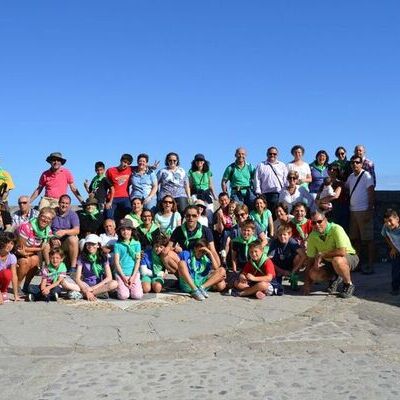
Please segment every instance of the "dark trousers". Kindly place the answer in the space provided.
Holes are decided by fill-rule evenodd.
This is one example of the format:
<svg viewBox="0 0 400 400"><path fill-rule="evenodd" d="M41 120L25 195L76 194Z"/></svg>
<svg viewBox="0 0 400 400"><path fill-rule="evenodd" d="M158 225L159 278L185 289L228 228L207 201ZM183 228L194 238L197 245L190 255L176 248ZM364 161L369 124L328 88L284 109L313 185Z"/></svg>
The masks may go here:
<svg viewBox="0 0 400 400"><path fill-rule="evenodd" d="M279 193L275 192L271 193L265 193L263 194L267 201L268 205L268 208L271 212L274 219L275 217L275 209L279 199Z"/></svg>
<svg viewBox="0 0 400 400"><path fill-rule="evenodd" d="M400 255L398 255L393 259L391 260L392 268L392 289L395 290L399 290L400 288Z"/></svg>

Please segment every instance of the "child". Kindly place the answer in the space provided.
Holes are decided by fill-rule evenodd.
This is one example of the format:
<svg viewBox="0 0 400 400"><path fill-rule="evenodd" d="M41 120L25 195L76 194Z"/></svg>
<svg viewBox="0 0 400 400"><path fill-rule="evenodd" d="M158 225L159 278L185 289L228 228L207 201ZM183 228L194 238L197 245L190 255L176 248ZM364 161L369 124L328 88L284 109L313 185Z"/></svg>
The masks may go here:
<svg viewBox="0 0 400 400"><path fill-rule="evenodd" d="M130 297L133 299L141 299L143 296L143 291L141 283L139 270L141 254L141 248L140 243L137 239L132 221L128 219L123 219L118 229L118 240L114 246L114 260L116 275L116 279L118 283L117 293L119 300L125 300Z"/></svg>
<svg viewBox="0 0 400 400"><path fill-rule="evenodd" d="M323 203L324 207L323 212L326 213L332 210L332 203L326 200L326 199L335 195L335 192L332 186L332 180L330 177L326 177L323 181L323 186L322 184L321 190L318 194L316 199L321 201Z"/></svg>
<svg viewBox="0 0 400 400"><path fill-rule="evenodd" d="M61 293L62 288L61 284L62 284L67 275L67 268L64 262L64 251L60 248L56 248L49 251L50 263L41 269L41 275L40 292L36 294L30 293L28 295L28 300L32 301L44 300L49 303L50 300L57 301Z"/></svg>
<svg viewBox="0 0 400 400"><path fill-rule="evenodd" d="M105 164L101 161L95 162L95 168L96 176L91 180L90 185L88 180L85 179L84 186L90 197L93 197L97 199L98 203L99 210L102 211L104 210L104 206L106 202L107 193L109 188L109 184L107 180L105 173Z"/></svg>
<svg viewBox="0 0 400 400"><path fill-rule="evenodd" d="M255 235L256 226L254 221L250 220L245 220L240 226L240 235L232 240L231 244L231 248L232 258L231 256L232 264L232 271L240 273L248 260L248 252L250 243L255 241L257 239Z"/></svg>
<svg viewBox="0 0 400 400"><path fill-rule="evenodd" d="M307 219L306 216L307 212L307 208L305 204L298 202L293 207L292 211L294 218L288 223L292 228L292 238L297 241L298 244L304 248L306 248L307 240L308 236L312 231L312 225L311 220Z"/></svg>
<svg viewBox="0 0 400 400"><path fill-rule="evenodd" d="M179 256L181 260L178 265L179 277L179 283L181 290L186 293L190 293L193 298L197 300L202 301L209 297L206 289L212 288L216 291L222 291L225 287L225 269L219 266L219 262L207 246L207 243L203 238L195 244L193 251L182 251Z"/></svg>
<svg viewBox="0 0 400 400"><path fill-rule="evenodd" d="M108 298L108 292L117 289L118 285L116 281L112 279L112 275L109 263L107 257L103 255L100 245L101 241L100 237L95 234L89 234L85 239L84 247L82 253L78 259L77 264L76 281L83 296L89 301L96 301L98 296ZM78 299L77 293L73 292L69 292L69 298L74 299Z"/></svg>
<svg viewBox="0 0 400 400"><path fill-rule="evenodd" d="M292 289L297 289L297 284L298 276L296 273L302 266L307 257L304 250L292 237L292 228L287 224L280 225L277 231L277 237L273 239L270 244L268 255L274 263L278 284L282 284L282 277L288 277L290 281Z"/></svg>
<svg viewBox="0 0 400 400"><path fill-rule="evenodd" d="M153 248L147 249L144 253L141 262L140 269L143 292L148 293L152 290L156 293L160 293L163 287L164 283L164 275L165 277L164 266L161 257L162 252L163 252L168 244L169 240L166 236L160 236L153 242ZM171 251L171 253L174 253L179 262L178 257L175 252Z"/></svg>
<svg viewBox="0 0 400 400"><path fill-rule="evenodd" d="M17 264L17 260L15 255L11 253L14 246L15 238L14 234L7 232L2 232L0 235L0 304L2 304L9 301L8 292L8 287L10 282L12 281L13 290L14 296L14 301L19 301L21 300L18 294L18 279L16 270Z"/></svg>
<svg viewBox="0 0 400 400"><path fill-rule="evenodd" d="M274 237L274 228L272 215L271 211L267 208L268 204L266 198L262 195L258 195L255 200L254 207L255 205L255 210L251 211L250 216L259 226L262 232L263 232L269 237Z"/></svg>
<svg viewBox="0 0 400 400"><path fill-rule="evenodd" d="M258 299L263 299L265 296L274 294L274 288L271 282L275 277L275 272L274 265L264 252L262 244L260 240L254 240L249 246L249 253L250 259L245 265L242 272L240 273L239 278L235 283L235 289L233 289L231 294L234 296L250 296L254 295Z"/></svg>
<svg viewBox="0 0 400 400"><path fill-rule="evenodd" d="M381 233L385 240L389 248L389 255L391 259L392 267L392 283L391 281L392 289L391 294L397 296L400 292L400 226L398 213L392 209L387 209L384 215L384 225Z"/></svg>

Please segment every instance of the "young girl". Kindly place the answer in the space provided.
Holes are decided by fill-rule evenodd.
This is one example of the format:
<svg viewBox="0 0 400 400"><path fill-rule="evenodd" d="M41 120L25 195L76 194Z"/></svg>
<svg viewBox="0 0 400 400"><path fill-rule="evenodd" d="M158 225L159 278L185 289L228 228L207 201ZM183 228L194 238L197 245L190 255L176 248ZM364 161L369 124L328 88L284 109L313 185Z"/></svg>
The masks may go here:
<svg viewBox="0 0 400 400"><path fill-rule="evenodd" d="M141 299L143 296L143 292L141 283L139 270L141 254L141 246L135 235L132 221L128 219L123 219L118 229L118 234L119 238L114 247L115 256L114 261L116 273L116 279L118 283L117 293L120 300L125 300L130 297L133 299Z"/></svg>
<svg viewBox="0 0 400 400"><path fill-rule="evenodd" d="M142 223L137 229L138 239L141 245L142 250L152 249L153 244L156 237L160 236L160 230L157 224L153 220L153 213L149 210L143 210L141 217Z"/></svg>
<svg viewBox="0 0 400 400"><path fill-rule="evenodd" d="M262 195L258 195L255 200L255 210L251 211L250 216L259 226L264 233L269 237L273 237L274 233L274 228L272 215L271 211L267 207L267 202L266 198Z"/></svg>
<svg viewBox="0 0 400 400"><path fill-rule="evenodd" d="M155 215L155 222L159 225L161 233L169 237L170 237L172 233L176 227L181 225L181 216L179 212L177 212L177 207L175 199L169 195L163 197L159 206L160 211Z"/></svg>
<svg viewBox="0 0 400 400"><path fill-rule="evenodd" d="M13 291L14 295L14 301L20 301L18 293L18 279L16 271L17 261L16 256L13 254L11 252L14 246L15 237L12 233L8 232L2 232L0 235L0 304L9 301L8 292L7 292L9 284L12 280Z"/></svg>
<svg viewBox="0 0 400 400"><path fill-rule="evenodd" d="M84 247L81 255L78 259L77 264L76 281L84 297L89 301L95 301L99 295L105 294L108 298L108 292L116 289L118 285L116 281L112 279L112 275L109 263L107 257L103 255L100 245L102 240L96 234L89 234L85 239ZM77 299L78 297L75 292L71 292L68 297Z"/></svg>
<svg viewBox="0 0 400 400"><path fill-rule="evenodd" d="M28 293L28 301L33 301L44 300L48 302L51 300L53 301L57 301L61 293L62 287L62 283L66 277L67 269L64 260L64 254L62 248L56 248L49 251L50 262L47 266L41 269L41 276L40 291L38 294Z"/></svg>

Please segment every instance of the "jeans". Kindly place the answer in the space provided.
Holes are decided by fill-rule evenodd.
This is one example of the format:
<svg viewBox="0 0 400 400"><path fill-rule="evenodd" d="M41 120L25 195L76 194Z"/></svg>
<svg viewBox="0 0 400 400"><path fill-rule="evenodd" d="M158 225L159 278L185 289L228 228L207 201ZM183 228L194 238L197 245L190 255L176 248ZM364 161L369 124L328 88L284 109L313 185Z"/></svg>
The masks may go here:
<svg viewBox="0 0 400 400"><path fill-rule="evenodd" d="M243 189L238 191L236 190L232 190L231 193L231 199L241 204L245 204L249 209L249 210L253 210L254 208L254 204L255 196L250 188L246 188L248 189Z"/></svg>
<svg viewBox="0 0 400 400"><path fill-rule="evenodd" d="M395 255L397 256L393 259L391 259L392 269L392 289L395 290L399 290L400 288L400 255Z"/></svg>
<svg viewBox="0 0 400 400"><path fill-rule="evenodd" d="M117 197L113 199L112 205L110 209L105 209L105 218L109 218L118 221L124 218L131 210L131 205L129 197Z"/></svg>
<svg viewBox="0 0 400 400"><path fill-rule="evenodd" d="M275 216L275 210L277 203L278 205L279 197L279 193L275 192L271 193L265 193L263 194L267 201L269 211L270 210L274 219Z"/></svg>

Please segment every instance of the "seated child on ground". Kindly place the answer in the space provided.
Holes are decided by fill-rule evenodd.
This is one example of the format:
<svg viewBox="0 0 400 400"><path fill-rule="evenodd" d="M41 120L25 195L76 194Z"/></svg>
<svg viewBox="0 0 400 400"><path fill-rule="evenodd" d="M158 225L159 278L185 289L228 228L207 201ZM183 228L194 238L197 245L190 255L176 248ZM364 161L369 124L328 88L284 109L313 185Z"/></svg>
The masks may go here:
<svg viewBox="0 0 400 400"><path fill-rule="evenodd" d="M219 262L207 246L207 242L202 239L197 242L192 251L182 251L179 256L181 260L178 265L179 277L179 282L181 290L187 293L190 293L193 298L200 301L205 300L208 296L207 290L212 289L216 291L222 291L225 287L225 269L221 267Z"/></svg>
<svg viewBox="0 0 400 400"><path fill-rule="evenodd" d="M14 297L14 301L20 301L18 293L18 279L16 270L17 266L17 260L15 255L11 253L16 239L13 233L9 232L1 232L0 235L0 304L9 301L8 293L8 289L10 282L12 282Z"/></svg>
<svg viewBox="0 0 400 400"><path fill-rule="evenodd" d="M272 282L275 277L275 269L273 263L264 252L264 251L261 241L255 240L249 246L249 260L245 265L242 272L240 274L238 279L235 283L235 289L232 290L232 295L237 296L254 296L258 299L262 299L267 295L272 295L274 292L274 288Z"/></svg>
<svg viewBox="0 0 400 400"><path fill-rule="evenodd" d="M80 289L80 291L87 300L94 301L102 295L107 298L108 296L108 292L116 289L118 285L116 281L112 279L111 269L107 258L102 252L100 245L101 245L101 238L95 234L89 234L85 239L84 247L77 261L76 281ZM77 291L69 292L69 297L75 299L80 297Z"/></svg>
<svg viewBox="0 0 400 400"><path fill-rule="evenodd" d="M248 255L249 245L257 239L255 235L255 231L256 227L255 222L251 220L246 220L240 224L240 235L231 241L231 250L232 270L235 272L241 272L244 266L248 260Z"/></svg>

